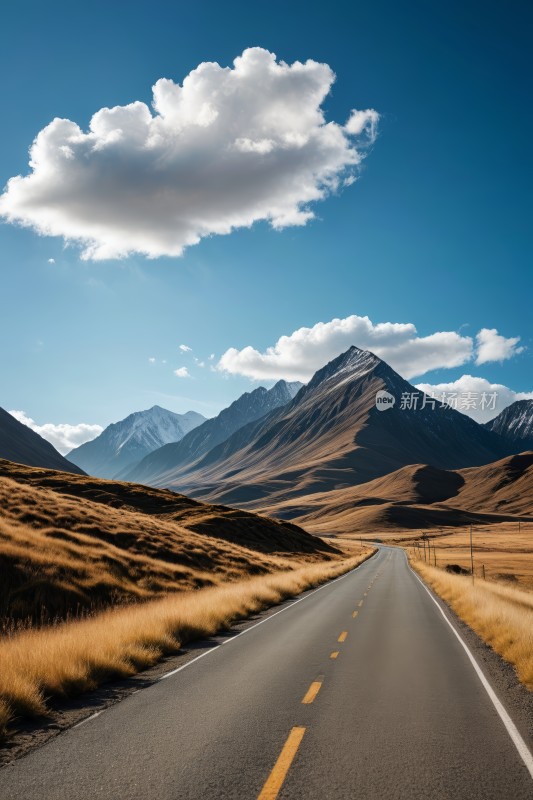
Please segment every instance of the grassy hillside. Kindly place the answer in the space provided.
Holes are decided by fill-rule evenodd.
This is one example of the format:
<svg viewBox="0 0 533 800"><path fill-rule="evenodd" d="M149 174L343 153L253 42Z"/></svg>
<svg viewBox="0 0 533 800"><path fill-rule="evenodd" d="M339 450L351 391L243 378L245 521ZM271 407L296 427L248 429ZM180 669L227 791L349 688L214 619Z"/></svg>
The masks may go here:
<svg viewBox="0 0 533 800"><path fill-rule="evenodd" d="M338 550L292 525L280 523L249 513L219 506L209 506L171 492L19 465L0 459L0 616L5 630L21 621L36 623L66 618L119 603L152 599L170 591L193 589L295 566L300 561L311 561L341 557Z"/></svg>

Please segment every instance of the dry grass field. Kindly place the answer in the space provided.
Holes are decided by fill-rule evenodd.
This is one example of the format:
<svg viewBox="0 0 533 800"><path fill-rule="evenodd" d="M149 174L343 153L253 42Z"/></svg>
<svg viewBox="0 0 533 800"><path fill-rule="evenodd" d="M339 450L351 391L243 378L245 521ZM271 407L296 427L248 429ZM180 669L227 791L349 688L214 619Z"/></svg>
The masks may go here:
<svg viewBox="0 0 533 800"><path fill-rule="evenodd" d="M494 581L478 579L472 580L471 576L449 574L445 570L433 567L418 559L412 559L411 563L423 578L482 639L496 652L515 667L519 679L529 690L533 692L533 593Z"/></svg>
<svg viewBox="0 0 533 800"><path fill-rule="evenodd" d="M110 609L85 619L18 633L0 640L0 735L6 735L9 722L18 718L47 715L47 699L77 694L89 690L110 679L131 675L153 664L164 655L177 652L184 643L192 639L211 635L229 627L231 623L347 572L370 555L373 550L365 549L357 556L335 562L310 564L288 571L277 572L198 591L170 594L161 599Z"/></svg>
<svg viewBox="0 0 533 800"><path fill-rule="evenodd" d="M513 522L489 526L473 526L472 535L474 562L474 575L481 577L485 573L486 578L533 591L533 522L521 523ZM431 546L430 551L430 563L434 564L435 556L437 566L444 567L449 564L456 564L470 571L470 536L468 526L459 529L427 531L425 533ZM401 544L406 547L410 555L416 555L421 541L421 531L415 534L411 531L393 535L385 533L380 536L384 541Z"/></svg>

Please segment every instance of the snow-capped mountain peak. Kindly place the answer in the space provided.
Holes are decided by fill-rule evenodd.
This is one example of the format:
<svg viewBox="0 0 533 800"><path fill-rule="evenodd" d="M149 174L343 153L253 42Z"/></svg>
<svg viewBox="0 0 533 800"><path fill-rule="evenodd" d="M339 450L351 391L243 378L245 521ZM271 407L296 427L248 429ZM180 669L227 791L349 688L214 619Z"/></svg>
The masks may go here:
<svg viewBox="0 0 533 800"><path fill-rule="evenodd" d="M485 424L485 427L499 434L514 443L521 446L525 449L533 448L533 399L525 399L516 401L503 410L499 415Z"/></svg>
<svg viewBox="0 0 533 800"><path fill-rule="evenodd" d="M69 459L89 473L99 477L113 478L122 470L165 444L181 440L186 434L206 420L203 416L193 411L181 415L156 405L149 409L133 413L121 421L111 424L95 439L80 446L69 453Z"/></svg>

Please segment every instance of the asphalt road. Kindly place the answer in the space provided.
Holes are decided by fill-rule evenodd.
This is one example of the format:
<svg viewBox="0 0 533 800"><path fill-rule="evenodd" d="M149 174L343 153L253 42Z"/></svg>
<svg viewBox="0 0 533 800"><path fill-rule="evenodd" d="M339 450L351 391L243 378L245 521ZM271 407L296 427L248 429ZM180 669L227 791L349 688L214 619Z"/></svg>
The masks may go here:
<svg viewBox="0 0 533 800"><path fill-rule="evenodd" d="M402 552L385 548L355 571L290 605L156 684L129 697L83 725L70 730L0 772L1 800L90 800L94 798L158 800L274 800L328 800L412 800L532 800L533 779L462 646L429 594L409 569Z"/></svg>

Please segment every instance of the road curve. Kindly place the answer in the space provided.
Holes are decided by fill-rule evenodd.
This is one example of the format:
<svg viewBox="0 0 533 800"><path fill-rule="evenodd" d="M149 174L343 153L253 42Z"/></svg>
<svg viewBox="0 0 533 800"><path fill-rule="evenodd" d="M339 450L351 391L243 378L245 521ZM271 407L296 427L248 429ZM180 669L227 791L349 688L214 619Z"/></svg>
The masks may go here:
<svg viewBox="0 0 533 800"><path fill-rule="evenodd" d="M171 676L107 709L99 717L64 733L32 753L0 771L1 800L152 800L301 800L522 800L533 798L533 780L461 644L425 588L408 567L403 552L383 547L378 554L353 572L310 594L236 637Z"/></svg>

